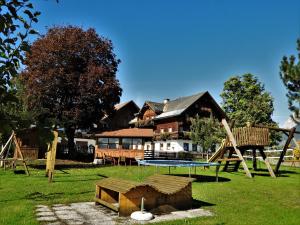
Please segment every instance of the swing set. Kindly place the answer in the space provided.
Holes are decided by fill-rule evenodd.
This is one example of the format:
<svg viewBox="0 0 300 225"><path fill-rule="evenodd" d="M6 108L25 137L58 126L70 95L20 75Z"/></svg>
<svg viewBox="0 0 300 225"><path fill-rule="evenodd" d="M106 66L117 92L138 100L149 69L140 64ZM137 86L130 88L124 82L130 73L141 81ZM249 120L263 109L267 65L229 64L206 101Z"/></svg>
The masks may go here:
<svg viewBox="0 0 300 225"><path fill-rule="evenodd" d="M14 131L13 131L10 137L2 149L0 153L0 160L1 166L3 166L5 170L7 166L9 163L11 167L14 171L16 168L17 162L20 161L21 161L24 167L25 171L28 176L30 175L27 164L26 165L26 160L25 160L19 144ZM13 158L9 158L10 154L10 152L13 148Z"/></svg>
<svg viewBox="0 0 300 225"><path fill-rule="evenodd" d="M16 168L17 163L19 160L23 164L25 171L28 176L30 176L30 175L26 161L26 160L22 151L19 143L16 136L15 132L13 131L7 142L1 150L0 155L0 167L4 167L5 170L7 167L11 167L14 171ZM54 174L55 161L56 157L56 153L58 138L58 133L57 131L53 131L54 138L51 143L48 143L47 157L46 166L46 177L48 177L48 182L52 182ZM12 159L10 156L13 155ZM13 150L13 154L11 154L12 152Z"/></svg>
<svg viewBox="0 0 300 225"><path fill-rule="evenodd" d="M253 168L256 169L256 150L258 150L261 155L266 166L269 172L270 176L275 178L279 173L279 169L282 162L289 146L292 140L297 144L297 143L293 138L296 133L300 133L296 128L288 129L279 128L267 126L258 125L250 126L249 123L247 127L235 128L231 129L226 120L227 119L222 119L222 123L225 129L227 134L227 138L223 140L218 150L212 156L208 161L209 162L219 161L220 163L225 162L224 171L228 171L230 166L233 171L237 171L241 163L246 175L250 178L252 178L252 174L251 174L243 156L246 150L252 150L253 156ZM264 147L269 145L270 142L269 137L269 130L281 131L288 137L275 168L275 172L274 172L266 155L264 151ZM229 157L225 157L226 154Z"/></svg>

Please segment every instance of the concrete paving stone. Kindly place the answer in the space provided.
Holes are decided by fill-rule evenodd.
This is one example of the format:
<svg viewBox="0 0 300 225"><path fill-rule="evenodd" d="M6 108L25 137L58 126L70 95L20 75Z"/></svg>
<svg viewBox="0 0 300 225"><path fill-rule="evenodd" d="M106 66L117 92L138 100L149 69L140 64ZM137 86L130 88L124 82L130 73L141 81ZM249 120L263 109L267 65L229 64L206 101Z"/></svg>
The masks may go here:
<svg viewBox="0 0 300 225"><path fill-rule="evenodd" d="M52 212L50 208L37 208L35 211L38 213L39 212Z"/></svg>
<svg viewBox="0 0 300 225"><path fill-rule="evenodd" d="M57 214L70 214L70 213L75 211L72 210L55 210L54 212Z"/></svg>
<svg viewBox="0 0 300 225"><path fill-rule="evenodd" d="M84 202L80 203L73 203L69 205L63 204L56 204L52 206L52 208L45 205L37 205L36 210L37 220L42 222L46 225L78 225L82 224L85 225L106 225L141 224L159 222L179 219L199 217L200 216L210 216L214 215L208 210L200 209L195 209L184 211L176 211L166 215L157 216L152 220L148 222L141 222L133 220L128 217L119 217L117 213L103 206L99 205L95 206L94 202Z"/></svg>
<svg viewBox="0 0 300 225"><path fill-rule="evenodd" d="M40 204L35 206L38 208L40 208L49 207L46 205L42 205Z"/></svg>
<svg viewBox="0 0 300 225"><path fill-rule="evenodd" d="M73 208L69 206L58 206L56 207L52 207L52 209L56 211L57 210L70 210Z"/></svg>
<svg viewBox="0 0 300 225"><path fill-rule="evenodd" d="M72 220L68 220L65 222L69 225L80 225L86 223L83 221Z"/></svg>
<svg viewBox="0 0 300 225"><path fill-rule="evenodd" d="M65 204L56 204L52 205L52 207L56 207L65 206Z"/></svg>
<svg viewBox="0 0 300 225"><path fill-rule="evenodd" d="M193 210L188 210L188 213L194 217L205 216L213 216L213 213L207 210L201 209L191 209Z"/></svg>
<svg viewBox="0 0 300 225"><path fill-rule="evenodd" d="M90 220L89 219L88 224L95 225L115 225L118 224L114 221L108 221L94 220Z"/></svg>
<svg viewBox="0 0 300 225"><path fill-rule="evenodd" d="M62 220L75 220L82 221L85 219L78 214L72 213L73 214L69 213L71 214L64 214L58 215L57 213L57 217Z"/></svg>
<svg viewBox="0 0 300 225"><path fill-rule="evenodd" d="M55 214L51 211L41 211L43 212L38 212L36 215L40 217L43 216L55 216Z"/></svg>
<svg viewBox="0 0 300 225"><path fill-rule="evenodd" d="M60 222L50 222L52 223L47 223L47 225L64 225Z"/></svg>
<svg viewBox="0 0 300 225"><path fill-rule="evenodd" d="M42 217L38 217L37 220L40 221L51 221L49 222L53 221L56 221L57 219L57 217L53 216L44 216Z"/></svg>

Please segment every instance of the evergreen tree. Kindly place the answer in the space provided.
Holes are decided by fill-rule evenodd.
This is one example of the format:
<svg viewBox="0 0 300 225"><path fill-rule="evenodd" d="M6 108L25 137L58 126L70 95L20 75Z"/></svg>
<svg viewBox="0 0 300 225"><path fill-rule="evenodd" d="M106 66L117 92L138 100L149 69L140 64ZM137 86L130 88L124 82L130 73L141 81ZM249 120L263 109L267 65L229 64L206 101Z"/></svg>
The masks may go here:
<svg viewBox="0 0 300 225"><path fill-rule="evenodd" d="M296 62L296 58L293 54L289 58L286 56L284 56L281 62L280 69L280 77L282 80L288 92L287 94L288 100L288 104L289 108L294 114L294 119L298 121L300 121L300 111L299 113L300 107L300 37L297 41L298 59Z"/></svg>

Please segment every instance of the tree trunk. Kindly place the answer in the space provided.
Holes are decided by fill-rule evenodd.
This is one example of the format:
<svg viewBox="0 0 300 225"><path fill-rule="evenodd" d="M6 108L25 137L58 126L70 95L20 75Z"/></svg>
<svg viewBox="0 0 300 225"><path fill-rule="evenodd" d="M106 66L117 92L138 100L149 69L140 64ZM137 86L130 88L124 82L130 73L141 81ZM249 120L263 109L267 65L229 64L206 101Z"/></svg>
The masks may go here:
<svg viewBox="0 0 300 225"><path fill-rule="evenodd" d="M68 142L68 151L69 157L73 159L74 158L76 154L75 153L75 147L74 140L75 132L75 128L73 127L67 127L65 131L67 136Z"/></svg>

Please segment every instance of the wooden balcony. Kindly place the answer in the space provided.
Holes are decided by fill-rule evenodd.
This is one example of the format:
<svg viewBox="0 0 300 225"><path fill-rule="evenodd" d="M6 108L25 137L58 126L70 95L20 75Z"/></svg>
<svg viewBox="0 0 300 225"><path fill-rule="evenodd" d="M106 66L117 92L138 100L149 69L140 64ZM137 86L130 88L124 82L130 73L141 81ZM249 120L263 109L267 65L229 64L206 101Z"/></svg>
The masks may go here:
<svg viewBox="0 0 300 225"><path fill-rule="evenodd" d="M95 158L103 158L108 156L109 157L116 158L123 157L131 159L139 158L144 159L144 150L130 149L101 149L97 147L96 146L95 153Z"/></svg>

